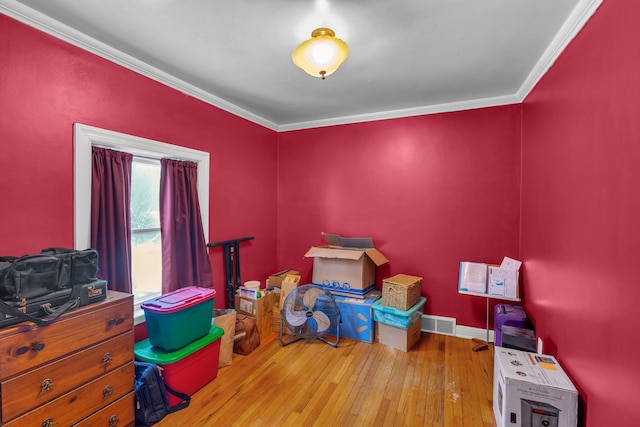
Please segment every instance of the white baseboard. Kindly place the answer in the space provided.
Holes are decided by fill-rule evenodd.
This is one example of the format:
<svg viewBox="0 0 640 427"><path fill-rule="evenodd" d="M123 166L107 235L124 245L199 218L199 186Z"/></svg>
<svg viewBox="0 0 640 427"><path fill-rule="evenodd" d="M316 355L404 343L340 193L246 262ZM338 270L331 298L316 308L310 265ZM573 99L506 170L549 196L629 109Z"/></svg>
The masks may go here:
<svg viewBox="0 0 640 427"><path fill-rule="evenodd" d="M421 320L421 331L426 332L454 336L467 339L478 338L476 339L487 340L487 333L486 329L461 325L457 325L456 318L437 316L423 314ZM489 341L494 342L494 331L490 330L489 333Z"/></svg>
<svg viewBox="0 0 640 427"><path fill-rule="evenodd" d="M486 329L466 326L459 325L456 329L456 337L471 339L475 338L483 340L487 340L487 333ZM490 330L489 333L489 342L494 342L494 331Z"/></svg>

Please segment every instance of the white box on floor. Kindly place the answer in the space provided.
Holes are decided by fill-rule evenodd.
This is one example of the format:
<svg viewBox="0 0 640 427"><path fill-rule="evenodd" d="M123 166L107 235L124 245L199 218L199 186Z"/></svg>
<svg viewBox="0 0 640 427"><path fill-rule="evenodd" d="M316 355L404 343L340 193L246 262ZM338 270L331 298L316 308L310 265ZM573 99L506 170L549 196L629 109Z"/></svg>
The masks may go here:
<svg viewBox="0 0 640 427"><path fill-rule="evenodd" d="M560 427L573 427L577 426L578 392L555 358L550 356L499 347L495 347L493 393L493 408L496 421L498 427L535 427L539 426Z"/></svg>

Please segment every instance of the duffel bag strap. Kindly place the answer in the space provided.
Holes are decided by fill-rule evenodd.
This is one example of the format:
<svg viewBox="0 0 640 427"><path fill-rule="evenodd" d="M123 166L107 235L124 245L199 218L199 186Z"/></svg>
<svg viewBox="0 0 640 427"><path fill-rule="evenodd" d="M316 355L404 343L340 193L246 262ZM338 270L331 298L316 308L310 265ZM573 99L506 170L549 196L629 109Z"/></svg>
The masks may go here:
<svg viewBox="0 0 640 427"><path fill-rule="evenodd" d="M77 308L79 304L78 298L71 298L70 300L53 310L46 306L42 308L49 314L45 318L39 318L25 313L5 303L4 301L0 300L0 313L7 315L26 321L32 322L39 326L45 326L51 323L61 315L66 312L71 311Z"/></svg>
<svg viewBox="0 0 640 427"><path fill-rule="evenodd" d="M185 408L189 406L191 398L189 395L175 390L170 387L166 382L164 384L167 391L176 397L180 398L182 401L178 404L175 405L169 409L169 413L175 412Z"/></svg>

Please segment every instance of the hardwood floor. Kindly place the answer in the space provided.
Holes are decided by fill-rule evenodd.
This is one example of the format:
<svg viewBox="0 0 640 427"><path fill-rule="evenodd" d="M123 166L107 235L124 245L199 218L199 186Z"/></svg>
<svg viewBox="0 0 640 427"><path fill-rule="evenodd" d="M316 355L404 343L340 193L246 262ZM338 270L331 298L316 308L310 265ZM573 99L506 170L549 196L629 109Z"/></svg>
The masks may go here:
<svg viewBox="0 0 640 427"><path fill-rule="evenodd" d="M378 343L370 344L343 338L336 349L318 340L302 340L281 348L277 333L273 333L253 352L246 356L234 355L232 366L219 369L217 378L195 394L188 408L165 417L157 426L431 426L458 427L496 427L492 410L493 348L480 352L472 352L474 343L470 340L440 335L423 333L420 342L406 353Z"/></svg>

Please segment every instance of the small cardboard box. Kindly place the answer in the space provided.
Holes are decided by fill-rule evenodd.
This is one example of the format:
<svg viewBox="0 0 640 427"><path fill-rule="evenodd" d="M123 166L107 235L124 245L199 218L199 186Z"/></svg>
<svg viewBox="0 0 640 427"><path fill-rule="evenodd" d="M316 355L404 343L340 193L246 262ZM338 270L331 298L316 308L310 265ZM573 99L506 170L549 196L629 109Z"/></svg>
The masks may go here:
<svg viewBox="0 0 640 427"><path fill-rule="evenodd" d="M235 295L235 308L239 313L257 317L263 316L272 311L274 298L272 292L265 291L263 298L255 299L239 296L241 295Z"/></svg>
<svg viewBox="0 0 640 427"><path fill-rule="evenodd" d="M272 328L273 332L280 333L280 322L281 318L280 307L278 306L274 306L272 319L273 318L272 324ZM293 335L293 332L289 329L285 323L283 323L283 335Z"/></svg>
<svg viewBox="0 0 640 427"><path fill-rule="evenodd" d="M300 275L298 271L292 270L283 270L283 271L270 275L268 279L267 280L267 286L275 287L280 288L283 281L288 274L293 275Z"/></svg>
<svg viewBox="0 0 640 427"><path fill-rule="evenodd" d="M401 328L380 322L377 322L378 334L378 339L379 343L396 348L405 352L409 351L416 343L420 341L421 335L421 323L419 317L407 329Z"/></svg>
<svg viewBox="0 0 640 427"><path fill-rule="evenodd" d="M376 277L375 272L376 267L387 263L388 259L376 249L351 249L326 246L322 247L311 247L304 256L308 258L313 258L313 264L312 283L328 285L339 288L363 290L375 284Z"/></svg>
<svg viewBox="0 0 640 427"><path fill-rule="evenodd" d="M493 393L493 408L497 427L534 426L546 425L560 427L577 427L578 397L578 392L555 358L550 356L499 347L495 347Z"/></svg>
<svg viewBox="0 0 640 427"><path fill-rule="evenodd" d="M340 329L340 338L348 338L369 343L373 343L375 338L375 328L372 304L376 301L376 297L362 299L333 295L340 311L341 320ZM336 335L338 327L334 326L328 333L331 335Z"/></svg>
<svg viewBox="0 0 640 427"><path fill-rule="evenodd" d="M273 312L269 312L264 315L260 316L256 318L256 325L260 336L261 342L265 340L272 332L273 320Z"/></svg>
<svg viewBox="0 0 640 427"><path fill-rule="evenodd" d="M299 286L300 279L300 275L294 275L288 274L282 282L280 296L279 301L279 305L281 308L287 296L291 291Z"/></svg>

